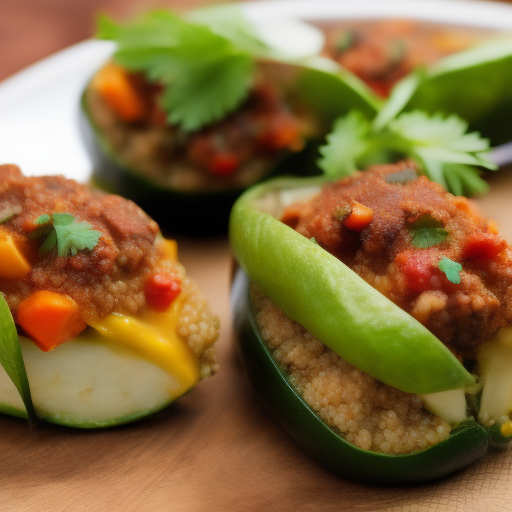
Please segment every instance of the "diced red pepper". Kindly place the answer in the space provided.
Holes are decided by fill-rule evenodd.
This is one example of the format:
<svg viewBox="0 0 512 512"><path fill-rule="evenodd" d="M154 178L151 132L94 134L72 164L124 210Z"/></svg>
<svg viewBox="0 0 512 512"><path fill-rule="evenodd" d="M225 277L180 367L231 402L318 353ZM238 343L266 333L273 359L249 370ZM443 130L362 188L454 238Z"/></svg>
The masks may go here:
<svg viewBox="0 0 512 512"><path fill-rule="evenodd" d="M165 274L154 274L148 278L145 284L144 290L146 301L150 308L158 312L166 311L181 292L181 281L176 277Z"/></svg>
<svg viewBox="0 0 512 512"><path fill-rule="evenodd" d="M494 234L482 232L475 232L468 237L463 247L462 254L463 258L470 259L479 258L491 260L504 250L506 246L505 240Z"/></svg>
<svg viewBox="0 0 512 512"><path fill-rule="evenodd" d="M240 163L237 157L233 153L225 152L222 152L213 154L208 163L208 170L213 174L219 176L226 176L231 174L236 171Z"/></svg>
<svg viewBox="0 0 512 512"><path fill-rule="evenodd" d="M432 288L431 279L434 275L436 269L432 264L429 253L427 251L420 250L416 251L406 251L401 253L396 256L395 261L406 278L407 286L410 291L419 293Z"/></svg>

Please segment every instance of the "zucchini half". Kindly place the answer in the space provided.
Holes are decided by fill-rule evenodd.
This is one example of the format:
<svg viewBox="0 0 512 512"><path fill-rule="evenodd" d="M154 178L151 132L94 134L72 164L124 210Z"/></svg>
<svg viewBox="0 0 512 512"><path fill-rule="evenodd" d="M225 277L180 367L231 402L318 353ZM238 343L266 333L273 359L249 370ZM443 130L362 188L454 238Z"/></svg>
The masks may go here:
<svg viewBox="0 0 512 512"><path fill-rule="evenodd" d="M232 290L235 337L239 356L255 392L266 407L298 445L315 461L339 476L368 483L391 484L412 484L423 483L444 477L469 465L487 452L490 438L485 429L475 422L465 422L453 430L449 438L429 448L404 455L391 455L363 450L351 444L325 424L315 413L293 387L286 372L274 359L259 329L249 293L249 281L243 270L238 270Z"/></svg>
<svg viewBox="0 0 512 512"><path fill-rule="evenodd" d="M19 337L34 406L40 418L51 423L81 428L93 428L113 426L130 422L159 412L183 394L178 380L159 366L128 349L117 345L88 332L76 339L65 343L50 352L42 352L29 338ZM14 385L4 370L0 367L0 412L27 419L27 413L20 396Z"/></svg>
<svg viewBox="0 0 512 512"><path fill-rule="evenodd" d="M476 372L481 382L475 386L474 378L458 361L444 358L445 346L435 338L436 343L428 343L422 336L431 334L408 315L401 320L383 302L384 297L363 282L356 288L351 285L351 271L321 248L278 221L282 209L296 200L305 200L314 195L327 180L322 178L276 180L253 187L238 200L231 214L230 239L236 257L241 266L232 289L234 327L238 351L252 385L263 402L302 449L319 463L340 476L372 483L403 484L422 483L440 478L465 467L493 448L505 448L512 439L512 328L501 329L494 340L479 347L476 356ZM249 279L284 312L353 365L380 380L405 392L421 395L427 408L452 425L451 436L432 447L403 455L390 455L363 450L349 443L320 419L293 387L285 370L274 359L257 325L256 314L249 295ZM408 358L393 359L403 349L412 353ZM397 329L399 324L403 326L389 338L388 328ZM376 372L371 362L378 362Z"/></svg>
<svg viewBox="0 0 512 512"><path fill-rule="evenodd" d="M92 118L84 93L81 100L80 126L93 166L93 179L97 185L111 193L115 193L133 200L153 218L168 232L202 236L226 234L231 206L245 188L234 188L213 191L199 190L194 192L165 188L147 178L139 171L125 164L117 155L105 135ZM329 130L331 122L337 117L346 113L353 108L361 111L371 119L376 113L381 103L363 82L349 74L327 59L313 58L308 61L308 65L299 66L290 64L290 71L284 79L287 87L293 88L293 98L313 113L322 127L317 139L309 141L304 150L276 158L275 164L264 179L281 175L309 176L320 173L315 163L318 156L317 145Z"/></svg>

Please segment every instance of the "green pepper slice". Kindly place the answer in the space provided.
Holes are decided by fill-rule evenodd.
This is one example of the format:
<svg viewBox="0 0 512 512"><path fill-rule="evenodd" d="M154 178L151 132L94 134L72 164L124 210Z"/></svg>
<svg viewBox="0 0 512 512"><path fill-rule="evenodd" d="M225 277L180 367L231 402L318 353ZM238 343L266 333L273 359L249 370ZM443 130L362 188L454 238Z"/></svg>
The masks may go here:
<svg viewBox="0 0 512 512"><path fill-rule="evenodd" d="M298 179L283 178L258 185L245 192L234 205L230 220L230 242L237 261L264 294L288 315L348 362L381 381L408 393L427 394L453 389L472 387L474 379L446 347L421 324L369 285L354 272L328 252L277 220L266 211L271 211L290 194L312 195L326 178Z"/></svg>
<svg viewBox="0 0 512 512"><path fill-rule="evenodd" d="M148 178L140 171L129 166L116 153L103 130L95 123L83 93L82 97L80 123L81 131L93 164L93 178L97 185L111 193L116 193L133 200L138 204L167 231L197 235L218 235L226 232L230 210L237 197L243 192L244 188L188 191L166 188ZM357 109L371 117L375 115L381 103L363 82L340 69L337 65L325 59L312 59L307 65L289 65L291 77L287 77L295 99L315 114L321 127L317 140L311 140L301 152L277 158L274 165L269 171L266 178L287 174L299 176L318 174L316 163L317 153L316 146L328 130L333 119L353 109Z"/></svg>
<svg viewBox="0 0 512 512"><path fill-rule="evenodd" d="M471 130L480 132L482 136L490 138L493 146L510 141L512 137L512 126L509 120L512 115L512 39L499 38L441 59L423 72L411 74L395 87L385 107L380 111L376 122L376 126L383 126L401 111L421 110L433 115L437 112L457 114L468 122Z"/></svg>
<svg viewBox="0 0 512 512"><path fill-rule="evenodd" d="M488 436L484 428L473 422L466 422L455 428L447 439L427 449L404 455L391 455L363 450L351 444L324 423L305 402L291 384L285 371L273 358L262 336L256 321L256 316L251 303L247 276L240 270L234 282L232 297L235 332L238 353L248 376L259 398L299 446L314 460L339 476L366 482L392 484L412 484L428 482L443 477L468 465L486 453L488 446Z"/></svg>

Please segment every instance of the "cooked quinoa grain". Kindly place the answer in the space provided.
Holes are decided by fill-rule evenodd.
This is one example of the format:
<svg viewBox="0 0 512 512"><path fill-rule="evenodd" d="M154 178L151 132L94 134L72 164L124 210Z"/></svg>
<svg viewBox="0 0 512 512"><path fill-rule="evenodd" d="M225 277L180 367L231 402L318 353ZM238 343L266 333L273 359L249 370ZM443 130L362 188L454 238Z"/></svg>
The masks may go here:
<svg viewBox="0 0 512 512"><path fill-rule="evenodd" d="M342 435L349 442L362 449L393 454L403 454L430 447L447 438L450 432L450 425L425 410L421 398L398 390L379 381L351 365L336 354L308 332L299 324L288 317L253 286L251 294L257 313L258 325L275 358L286 370L291 382L307 403L324 422Z"/></svg>

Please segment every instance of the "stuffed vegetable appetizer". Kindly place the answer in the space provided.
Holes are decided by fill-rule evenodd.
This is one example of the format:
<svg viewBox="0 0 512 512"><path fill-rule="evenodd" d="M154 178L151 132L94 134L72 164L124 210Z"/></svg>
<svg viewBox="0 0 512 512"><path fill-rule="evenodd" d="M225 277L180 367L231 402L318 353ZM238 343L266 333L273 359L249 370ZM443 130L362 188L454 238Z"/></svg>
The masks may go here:
<svg viewBox="0 0 512 512"><path fill-rule="evenodd" d="M61 176L25 178L15 165L2 165L0 169L0 360L0 412L76 427L102 427L128 422L159 411L194 387L200 379L210 376L217 370L215 343L219 333L219 320L210 311L203 295L178 261L176 242L163 238L156 223L131 201L96 191Z"/></svg>
<svg viewBox="0 0 512 512"><path fill-rule="evenodd" d="M94 161L95 179L104 188L133 199L166 228L187 233L202 234L226 231L229 211L235 199L245 188L269 176L282 173L309 174L315 171L313 143L327 133L331 119L355 107L370 115L376 114L378 100L362 82L347 73L336 73L340 69L330 61L327 70L299 59L288 59L259 39L253 26L233 7L218 7L194 12L186 20L166 11L153 12L133 22L120 26L105 18L100 20L99 37L116 42L117 48L110 62L106 63L91 80L83 94L82 105L86 120L85 127Z"/></svg>
<svg viewBox="0 0 512 512"><path fill-rule="evenodd" d="M409 162L378 167L332 183L317 178L275 180L248 190L235 204L230 221L230 238L235 256L252 283L239 273L233 291L238 349L254 388L284 427L309 455L334 472L348 478L385 483L419 483L446 476L479 458L492 446L506 446L512 437L512 308L512 252L492 221L483 220L470 200L447 193L441 186L417 175L414 164Z"/></svg>
<svg viewBox="0 0 512 512"><path fill-rule="evenodd" d="M495 145L510 141L512 135L509 120L512 110L512 40L510 34L479 30L475 28L450 27L411 20L373 21L353 22L343 29L332 26L326 28L327 38L325 54L368 84L378 96L390 99L380 113L374 127L379 128L400 111L422 110L431 115L441 112L445 115L455 114L468 121L472 131L478 131Z"/></svg>

